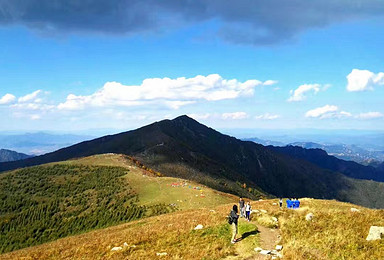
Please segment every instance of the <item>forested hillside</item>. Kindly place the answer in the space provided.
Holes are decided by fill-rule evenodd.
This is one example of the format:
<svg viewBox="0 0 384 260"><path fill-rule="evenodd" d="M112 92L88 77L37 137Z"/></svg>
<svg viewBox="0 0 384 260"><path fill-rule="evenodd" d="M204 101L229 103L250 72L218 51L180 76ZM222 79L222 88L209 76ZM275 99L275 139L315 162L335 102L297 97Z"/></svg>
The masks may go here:
<svg viewBox="0 0 384 260"><path fill-rule="evenodd" d="M0 253L11 251L17 249L50 241L66 236L80 233L97 228L110 226L140 218L174 211L176 208L160 204L148 206L143 206L138 203L138 196L127 181L121 177L129 173L128 169L120 167L73 165L49 165L22 169L1 175L0 180Z"/></svg>

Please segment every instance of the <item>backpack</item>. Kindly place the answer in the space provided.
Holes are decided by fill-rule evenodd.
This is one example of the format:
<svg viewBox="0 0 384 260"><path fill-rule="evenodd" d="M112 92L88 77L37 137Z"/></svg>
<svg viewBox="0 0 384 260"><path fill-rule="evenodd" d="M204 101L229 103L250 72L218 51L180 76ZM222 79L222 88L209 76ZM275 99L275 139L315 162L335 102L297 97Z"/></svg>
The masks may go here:
<svg viewBox="0 0 384 260"><path fill-rule="evenodd" d="M231 224L233 223L233 218L232 220L231 212L227 217L228 224L232 225Z"/></svg>

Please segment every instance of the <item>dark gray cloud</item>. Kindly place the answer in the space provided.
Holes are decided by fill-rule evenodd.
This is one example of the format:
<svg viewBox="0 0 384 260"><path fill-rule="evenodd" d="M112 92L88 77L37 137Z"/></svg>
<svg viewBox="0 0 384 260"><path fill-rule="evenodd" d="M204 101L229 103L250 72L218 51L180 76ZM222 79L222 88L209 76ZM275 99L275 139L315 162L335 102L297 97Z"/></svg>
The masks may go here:
<svg viewBox="0 0 384 260"><path fill-rule="evenodd" d="M384 4L382 0L238 0L234 1L224 0L0 0L0 25L22 25L42 33L95 33L124 35L131 34L165 31L178 28L188 24L198 23L214 20L218 22L220 27L216 35L230 42L260 45L279 43L290 39L307 29L322 27L338 22L376 17L384 18Z"/></svg>

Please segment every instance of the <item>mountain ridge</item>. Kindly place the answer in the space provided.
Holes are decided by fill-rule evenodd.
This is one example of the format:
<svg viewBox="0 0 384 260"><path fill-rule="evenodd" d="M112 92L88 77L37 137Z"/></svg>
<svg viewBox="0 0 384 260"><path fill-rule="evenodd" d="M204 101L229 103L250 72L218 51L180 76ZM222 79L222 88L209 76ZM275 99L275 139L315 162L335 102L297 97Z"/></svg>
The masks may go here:
<svg viewBox="0 0 384 260"><path fill-rule="evenodd" d="M18 153L18 152L7 149L0 149L0 162L5 162L21 160L33 157L33 156L22 153Z"/></svg>
<svg viewBox="0 0 384 260"><path fill-rule="evenodd" d="M310 162L322 168L328 169L334 171L339 172L349 177L357 179L361 179L378 181L383 182L384 180L384 172L378 167L367 166L359 164L353 161L347 161L343 160L331 155L328 155L326 151L318 148L314 148L308 149L297 146L288 145L283 147L267 146L268 148L295 158L302 159Z"/></svg>
<svg viewBox="0 0 384 260"><path fill-rule="evenodd" d="M288 197L309 197L341 200L358 203L372 207L384 207L384 202L378 199L381 195L377 184L369 184L363 181L356 181L340 173L321 168L313 163L278 152L250 141L242 141L230 136L225 135L186 116L181 116L171 120L164 120L133 130L114 135L110 135L87 141L44 155L21 161L0 164L0 171L87 156L106 153L118 153L135 157L145 165L167 176L184 178L199 182L212 188L222 191L249 197L256 198L265 193L275 196ZM360 195L368 184L374 190L368 194Z"/></svg>

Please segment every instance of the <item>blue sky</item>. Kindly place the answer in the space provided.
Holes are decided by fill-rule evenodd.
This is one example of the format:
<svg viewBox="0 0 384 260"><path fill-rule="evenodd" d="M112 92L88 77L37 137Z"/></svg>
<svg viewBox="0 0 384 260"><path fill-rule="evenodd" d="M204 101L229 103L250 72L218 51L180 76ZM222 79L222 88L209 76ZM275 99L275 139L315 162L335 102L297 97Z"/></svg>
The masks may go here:
<svg viewBox="0 0 384 260"><path fill-rule="evenodd" d="M380 1L290 1L254 1L244 0L233 2L209 1L107 1L36 1L14 1L0 0L0 114L2 121L0 131L20 130L29 131L45 130L60 131L72 131L101 128L121 130L132 129L159 120L186 114L214 128L254 128L279 129L306 128L384 130L384 50L384 8Z"/></svg>

